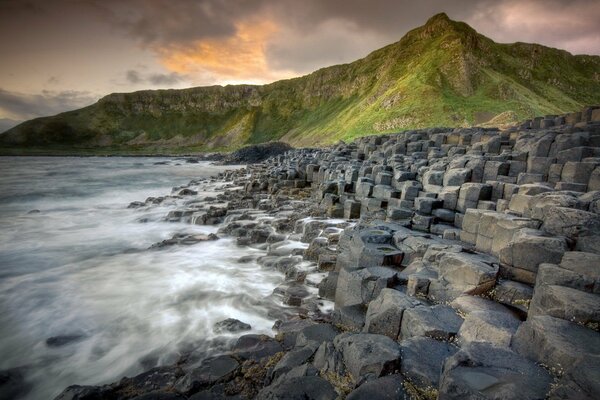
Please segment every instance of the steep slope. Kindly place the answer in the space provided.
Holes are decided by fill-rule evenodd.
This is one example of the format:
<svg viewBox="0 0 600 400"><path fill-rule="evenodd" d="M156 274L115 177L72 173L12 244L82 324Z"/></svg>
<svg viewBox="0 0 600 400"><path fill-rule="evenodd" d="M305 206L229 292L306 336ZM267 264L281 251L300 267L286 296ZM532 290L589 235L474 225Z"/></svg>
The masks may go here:
<svg viewBox="0 0 600 400"><path fill-rule="evenodd" d="M246 85L202 87L180 90L160 90L108 95L92 106L54 116L27 121L0 136L2 147L42 148L77 152L86 149L112 151L170 152L235 148L248 143L257 143L277 139L297 145L324 144L368 134L432 126L466 126L484 122L503 112L521 119L537 115L567 112L600 101L600 56L574 55L567 52L534 44L498 44L478 33L466 24L450 20L445 14L437 14L421 27L407 33L400 41L378 50L355 62L321 69L306 76L261 86Z"/></svg>

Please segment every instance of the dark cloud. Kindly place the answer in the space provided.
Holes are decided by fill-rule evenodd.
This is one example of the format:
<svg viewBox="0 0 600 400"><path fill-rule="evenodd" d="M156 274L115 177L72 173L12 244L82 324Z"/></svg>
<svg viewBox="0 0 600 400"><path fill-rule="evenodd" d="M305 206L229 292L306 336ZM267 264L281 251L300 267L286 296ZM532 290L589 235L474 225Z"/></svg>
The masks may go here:
<svg viewBox="0 0 600 400"><path fill-rule="evenodd" d="M304 72L335 63L352 61L379 47L399 40L407 31L420 25L437 12L445 12L453 19L465 21L499 42L528 41L566 49L576 53L600 53L600 0L421 0L417 2L405 0L372 0L367 3L363 0L281 0L277 1L261 0L180 0L176 2L169 0L132 0L125 2L110 0L90 0L100 8L104 8L112 23L146 45L162 48L190 46L199 41L233 36L242 21L272 20L280 29L279 33L264 44L268 64L272 67Z"/></svg>
<svg viewBox="0 0 600 400"><path fill-rule="evenodd" d="M185 80L185 76L174 72L165 74L159 73L146 74L136 70L128 70L125 74L125 78L129 83L137 85L141 84L150 83L156 86L163 86L174 85L181 82Z"/></svg>
<svg viewBox="0 0 600 400"><path fill-rule="evenodd" d="M69 110L80 108L91 104L98 99L89 92L75 91L65 91L57 92L45 90L38 94L24 94L0 89L0 111L2 114L9 115L16 119L20 119L24 120L43 116L52 115Z"/></svg>
<svg viewBox="0 0 600 400"><path fill-rule="evenodd" d="M157 85L173 85L179 83L185 79L182 75L175 73L171 73L167 74L151 74L148 79L152 84Z"/></svg>
<svg viewBox="0 0 600 400"><path fill-rule="evenodd" d="M126 80L131 83L133 84L137 84L141 83L145 81L141 76L141 75L138 71L134 70L130 70L126 71Z"/></svg>

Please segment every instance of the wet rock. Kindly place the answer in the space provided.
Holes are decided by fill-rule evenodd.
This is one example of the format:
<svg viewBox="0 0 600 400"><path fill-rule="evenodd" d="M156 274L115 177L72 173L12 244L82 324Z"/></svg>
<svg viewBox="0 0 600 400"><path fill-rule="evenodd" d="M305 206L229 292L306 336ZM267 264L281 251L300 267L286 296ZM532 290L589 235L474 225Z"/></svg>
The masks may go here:
<svg viewBox="0 0 600 400"><path fill-rule="evenodd" d="M282 358L269 373L269 378L273 381L288 373L293 369L307 363L316 351L317 347L305 346L305 347L294 349L286 353Z"/></svg>
<svg viewBox="0 0 600 400"><path fill-rule="evenodd" d="M0 371L0 400L9 400L21 397L27 393L31 388L30 384L25 381L25 377L23 373L20 369L11 369L9 370L4 370Z"/></svg>
<svg viewBox="0 0 600 400"><path fill-rule="evenodd" d="M178 195L181 196L185 196L196 195L199 193L196 191L192 190L188 188L182 189L184 190L179 191Z"/></svg>
<svg viewBox="0 0 600 400"><path fill-rule="evenodd" d="M261 390L257 396L257 400L278 400L282 399L297 400L333 400L337 398L337 394L332 385L324 379L314 376L308 376L304 377L297 377L286 380L282 380Z"/></svg>
<svg viewBox="0 0 600 400"><path fill-rule="evenodd" d="M365 399L374 400L409 400L413 398L405 391L404 382L404 378L399 374L385 376L365 383L349 393L346 399L349 400L361 400Z"/></svg>
<svg viewBox="0 0 600 400"><path fill-rule="evenodd" d="M240 337L232 349L232 354L237 357L243 360L258 360L267 357L269 357L283 350L280 343L266 335L262 335L249 334Z"/></svg>
<svg viewBox="0 0 600 400"><path fill-rule="evenodd" d="M73 385L68 387L53 400L100 400L117 398L117 397L112 389L105 387L87 386ZM5 399L13 399L12 397L8 397Z"/></svg>
<svg viewBox="0 0 600 400"><path fill-rule="evenodd" d="M147 393L155 391L163 391L173 387L183 375L183 371L177 366L166 366L162 367L157 367L142 373L132 378L123 378L114 389L117 399L125 394L136 393ZM107 390L103 387L99 388L103 390Z"/></svg>
<svg viewBox="0 0 600 400"><path fill-rule="evenodd" d="M232 333L250 330L251 329L251 325L245 323L239 320L231 318L229 318L218 322L214 324L213 329L215 333L219 333L228 332Z"/></svg>
<svg viewBox="0 0 600 400"><path fill-rule="evenodd" d="M156 391L131 398L134 400L184 400L187 398L181 394L170 392L166 392Z"/></svg>
<svg viewBox="0 0 600 400"><path fill-rule="evenodd" d="M218 240L219 238L216 234L211 233L207 235L205 234L175 234L172 238L153 244L149 249L159 249L175 245L191 245L196 244L201 242L212 241Z"/></svg>
<svg viewBox="0 0 600 400"><path fill-rule="evenodd" d="M199 367L193 369L177 381L174 387L179 392L189 395L218 382L226 381L232 378L238 369L239 365L238 361L230 356L224 355L205 360Z"/></svg>
<svg viewBox="0 0 600 400"><path fill-rule="evenodd" d="M296 340L296 347L312 347L316 349L322 343L331 341L339 334L339 330L329 324L322 323L308 326L302 329L298 334Z"/></svg>
<svg viewBox="0 0 600 400"><path fill-rule="evenodd" d="M83 340L86 336L82 334L71 334L67 335L54 336L46 339L46 345L49 347L61 347L73 343Z"/></svg>

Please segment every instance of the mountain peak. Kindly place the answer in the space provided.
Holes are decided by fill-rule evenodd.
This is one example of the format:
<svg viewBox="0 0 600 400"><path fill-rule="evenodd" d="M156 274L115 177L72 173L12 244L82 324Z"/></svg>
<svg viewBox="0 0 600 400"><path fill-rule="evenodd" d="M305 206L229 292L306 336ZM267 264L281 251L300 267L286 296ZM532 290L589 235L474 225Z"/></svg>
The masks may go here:
<svg viewBox="0 0 600 400"><path fill-rule="evenodd" d="M433 24L441 22L450 22L451 20L446 13L442 12L437 14L436 14L429 18L425 25L428 25Z"/></svg>
<svg viewBox="0 0 600 400"><path fill-rule="evenodd" d="M442 36L449 33L459 34L462 37L467 38L469 42L477 41L477 32L471 27L468 24L450 19L447 14L442 12L435 15L428 19L426 23L419 28L416 28L415 31L420 39Z"/></svg>

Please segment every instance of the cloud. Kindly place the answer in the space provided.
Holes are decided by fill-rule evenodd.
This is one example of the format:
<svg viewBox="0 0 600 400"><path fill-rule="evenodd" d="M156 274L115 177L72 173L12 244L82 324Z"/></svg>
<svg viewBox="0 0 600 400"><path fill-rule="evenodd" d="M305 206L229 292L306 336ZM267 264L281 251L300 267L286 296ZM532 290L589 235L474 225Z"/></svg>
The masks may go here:
<svg viewBox="0 0 600 400"><path fill-rule="evenodd" d="M172 45L164 47L156 47L163 64L167 69L180 74L208 74L230 82L239 80L248 82L261 83L294 76L293 72L282 70L272 70L268 64L265 43L278 33L278 27L274 22L267 20L260 20L237 23L235 34L231 37L200 40L184 45Z"/></svg>
<svg viewBox="0 0 600 400"><path fill-rule="evenodd" d="M139 85L149 83L156 86L164 86L175 85L184 81L185 79L185 75L176 72L166 73L151 73L149 74L140 72L140 71L131 69L133 70L127 70L125 74L125 79L130 83L135 85Z"/></svg>
<svg viewBox="0 0 600 400"><path fill-rule="evenodd" d="M468 22L475 28L499 41L529 41L566 49L576 53L589 52L600 53L600 3L596 0L575 0L567 2L556 0L422 0L418 2L398 0L373 0L366 7L363 0L280 0L276 2L265 0L180 0L175 4L168 0L131 0L127 2L104 0L95 4L106 9L111 23L157 54L163 65L172 72L189 74L196 81L226 81L265 82L309 72L315 69L336 63L353 61L384 45L397 41L409 30L422 24L435 13L447 12L451 18Z"/></svg>
<svg viewBox="0 0 600 400"><path fill-rule="evenodd" d="M0 114L8 119L23 120L44 116L53 115L58 113L83 107L92 104L97 100L97 96L85 91L60 91L60 92L44 90L38 94L27 94L9 91L0 88Z"/></svg>
<svg viewBox="0 0 600 400"><path fill-rule="evenodd" d="M148 79L152 84L157 85L174 85L181 82L185 79L182 75L172 72L174 73L164 74L159 73L155 74L151 74Z"/></svg>
<svg viewBox="0 0 600 400"><path fill-rule="evenodd" d="M126 80L131 83L133 84L137 84L141 83L145 81L141 76L139 72L135 70L129 70L127 71L126 72Z"/></svg>
<svg viewBox="0 0 600 400"><path fill-rule="evenodd" d="M263 83L299 75L333 64L350 62L399 39L409 30L421 25L434 14L444 11L453 19L467 22L477 30L499 42L527 41L565 49L573 53L600 54L600 0L418 0L370 0L367 5L364 0L134 0L88 0L76 2L69 0L40 0L0 1L0 48L4 54L22 55L22 63L5 61L1 77L39 63L55 67L51 74L62 78L60 83L75 87L71 78L78 73L65 73L64 69L110 70L110 74L94 71L82 84L94 91L131 90L142 88L233 83ZM51 58L41 60L38 44L47 40L49 44L66 50L64 54L56 53L56 66ZM98 49L92 56L76 51L93 40ZM31 91L14 86L15 79L5 79L0 85L16 90ZM39 87L58 87L58 83L44 82ZM149 65L148 70L136 66L136 61ZM98 62L80 62L101 55ZM74 61L70 54L77 54L80 59Z"/></svg>

